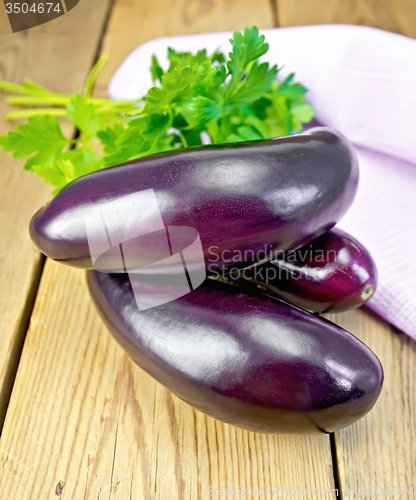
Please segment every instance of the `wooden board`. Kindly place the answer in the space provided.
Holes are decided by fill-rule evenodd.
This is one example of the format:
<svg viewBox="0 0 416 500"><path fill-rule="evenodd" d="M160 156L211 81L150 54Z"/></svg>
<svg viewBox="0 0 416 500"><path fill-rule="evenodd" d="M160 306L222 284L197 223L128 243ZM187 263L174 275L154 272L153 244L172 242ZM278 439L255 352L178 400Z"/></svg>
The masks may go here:
<svg viewBox="0 0 416 500"><path fill-rule="evenodd" d="M150 3L138 0L125 0L116 3L104 40L103 49L109 53L111 57L109 63L101 74L96 87L97 93L101 96L105 95L107 86L111 78L121 61L133 50L139 45L151 39L164 36L172 36L208 32L214 32L238 30L255 25L262 29L274 27L274 17L270 0L258 0L254 6L252 0L178 0L174 2L168 2L164 0L154 0Z"/></svg>
<svg viewBox="0 0 416 500"><path fill-rule="evenodd" d="M0 275L2 279L2 292L0 296L1 337L0 348L0 426L2 422L21 349L41 268L40 256L33 246L28 235L28 225L31 217L50 197L51 187L46 185L34 175L22 171L23 163L0 149ZM57 91L70 92L82 89L85 77L96 55L109 1L94 0L89 2L83 2L72 11L58 19L33 29L13 34L4 8L0 6L0 78L21 84L24 78L30 78ZM5 113L10 110L4 103L4 94L0 94L0 133L4 134L15 126L6 122ZM67 134L74 134L73 129L66 128Z"/></svg>
<svg viewBox="0 0 416 500"><path fill-rule="evenodd" d="M266 436L242 431L205 416L178 400L132 363L106 330L90 302L82 272L48 261L44 271L0 441L1 467L0 497L20 500L36 498L101 499L197 499L206 497L207 487L226 489L242 486L251 489L278 486L293 490L307 488L311 499L324 495L311 495L313 488L329 490L336 487L328 436L304 437ZM370 492L360 495L359 486L389 487L409 485L415 476L414 413L416 409L414 374L416 343L362 311L357 311L331 317L364 340L379 356L385 366L386 378L383 393L375 408L361 421L335 435L340 484L346 500L354 487L356 497L371 498ZM146 3L139 0L119 0L115 4L104 44L113 57L109 67L100 80L99 92L103 93L113 71L129 51L147 39L159 36L218 30L230 30L254 24L264 28L273 26L273 12L268 2L183 0L174 3L160 0ZM85 77L94 56L79 41L90 17L85 12L75 36L70 25L60 25L59 38L42 26L31 42L26 42L27 33L16 46L9 34L0 39L1 58L6 45L9 55L0 68L17 81L26 75L52 87L55 80L63 86L56 90L72 91ZM11 318L2 324L5 331L17 331L36 264L37 254L33 251L33 260L24 253L29 246L23 222L32 212L30 191L46 197L50 190L28 174L20 172L20 164L0 155L0 159L18 168L0 171L3 198L0 206L7 244L23 256L21 260L2 250L1 270L7 284L14 274L7 275L7 266L14 266L17 288L2 289L16 298L3 298L2 317ZM26 59L18 73L13 53L20 50ZM69 14L54 22L56 27L81 7L88 8L85 0ZM98 26L94 43L98 45L99 28L94 10L94 26ZM50 60L59 65L48 72ZM304 11L299 9L297 20L301 20ZM22 292L20 296L14 292L20 285ZM14 185L9 194L3 188Z"/></svg>
<svg viewBox="0 0 416 500"><path fill-rule="evenodd" d="M131 362L106 329L91 303L82 271L69 268L48 260L46 265L8 411L1 443L3 475L0 490L0 498L52 498L58 483L65 484L62 498L77 499L143 499L178 500L206 498L206 487L225 489L242 486L254 489L277 486L288 488L333 488L331 457L327 436L268 436L240 430L206 416L180 401Z"/></svg>
<svg viewBox="0 0 416 500"><path fill-rule="evenodd" d="M416 475L416 451L415 447L416 423L414 416L416 409L415 382L416 350L416 342L404 335L393 331L386 323L369 315L362 311L355 311L328 317L355 334L374 350L381 360L385 370L385 379L383 392L377 404L370 414L354 425L336 434L335 440L338 460L340 485L345 498L356 496L363 498L373 498L383 492L382 497L391 499L394 495L392 487L399 487L399 493L407 499L407 493L399 486L413 486ZM338 23L367 25L411 36L416 38L416 2L409 0L355 0L351 1L337 0L276 0L279 26Z"/></svg>
<svg viewBox="0 0 416 500"><path fill-rule="evenodd" d="M336 433L335 438L342 490L361 498L371 498L370 485L374 488L373 498L415 498L400 488L402 486L413 487L416 495L416 421L415 417L416 407L416 342L409 337L392 329L387 323L360 310L327 316L332 320L354 333L376 353L383 365L385 374L383 391L373 410L364 418L352 426ZM399 488L399 494L392 492L393 486Z"/></svg>
<svg viewBox="0 0 416 500"><path fill-rule="evenodd" d="M403 34L412 37L416 37L416 2L412 0L272 0L276 2L278 24L284 26L335 23L365 25Z"/></svg>
<svg viewBox="0 0 416 500"><path fill-rule="evenodd" d="M47 261L7 415L1 443L4 477L0 495L9 498L42 498L61 490L68 498L173 499L204 498L207 488L269 488L275 486L289 488L334 488L331 452L328 436L302 437L275 437L249 433L221 423L203 415L181 402L134 365L112 339L94 311L85 288L84 273ZM219 29L230 30L257 23L261 27L271 27L272 12L267 2L250 7L248 2L213 3L199 16L200 5L195 3L194 11L184 2L179 12L191 12L195 20L194 24L183 14L177 18L178 5L160 2L145 5L140 0L116 3L105 41L105 50L118 55L113 64L118 64L128 51L150 37Z"/></svg>

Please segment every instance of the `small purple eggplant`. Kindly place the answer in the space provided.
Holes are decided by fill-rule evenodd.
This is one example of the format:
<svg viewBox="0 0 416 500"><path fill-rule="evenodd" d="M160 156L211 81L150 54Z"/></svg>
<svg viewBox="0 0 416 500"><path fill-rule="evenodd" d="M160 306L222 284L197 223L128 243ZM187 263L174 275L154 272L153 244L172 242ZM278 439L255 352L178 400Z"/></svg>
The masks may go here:
<svg viewBox="0 0 416 500"><path fill-rule="evenodd" d="M260 260L259 254L279 249L294 249L316 238L334 226L348 210L356 194L358 182L358 165L353 147L342 135L328 128L313 128L301 134L264 141L196 147L159 154L88 174L72 182L32 217L29 234L39 250L52 259L77 267L118 272L151 264L157 261L171 262L167 234L180 228L195 230L201 242L187 250L186 264L195 271L212 271L224 266L237 265L243 267ZM91 240L96 248L108 248L99 266L92 257ZM175 246L182 249L190 245L186 233ZM124 267L120 253L120 244L130 263ZM160 267L160 274L175 273L167 267Z"/></svg>
<svg viewBox="0 0 416 500"><path fill-rule="evenodd" d="M288 253L281 252L278 258L265 264L251 267L241 271L237 269L231 272L230 278L239 285L251 289L256 288L269 295L276 296L304 309L320 313L331 311L338 312L358 307L364 304L373 294L376 288L377 278L377 272L375 264L369 253L361 243L340 229L335 228L306 245L295 251Z"/></svg>
<svg viewBox="0 0 416 500"><path fill-rule="evenodd" d="M138 365L180 398L201 411L223 421L249 430L268 433L307 433L332 432L353 423L365 415L374 405L381 391L383 379L383 369L376 355L358 339L333 323L274 298L241 293L241 289L208 279L202 286L176 300L145 310L138 310L132 282L124 275L112 275L89 270L87 276L90 292L100 315L116 339ZM141 293L152 295L159 285L149 282L141 285Z"/></svg>

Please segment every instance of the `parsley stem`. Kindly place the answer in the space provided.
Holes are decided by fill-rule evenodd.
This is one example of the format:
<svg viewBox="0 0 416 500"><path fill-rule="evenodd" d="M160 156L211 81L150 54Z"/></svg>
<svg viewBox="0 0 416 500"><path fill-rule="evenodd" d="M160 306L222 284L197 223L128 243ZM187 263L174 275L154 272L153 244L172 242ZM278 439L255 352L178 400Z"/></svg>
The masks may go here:
<svg viewBox="0 0 416 500"><path fill-rule="evenodd" d="M10 112L6 114L6 119L11 121L14 120L27 118L38 115L47 115L59 117L66 117L66 110L62 108L36 108L34 109L27 109Z"/></svg>
<svg viewBox="0 0 416 500"><path fill-rule="evenodd" d="M109 59L109 53L103 53L91 70L89 74L85 83L83 94L87 98L91 96L93 89L95 83L97 79L99 74L103 68L107 63Z"/></svg>
<svg viewBox="0 0 416 500"><path fill-rule="evenodd" d="M20 106L29 105L40 105L47 104L61 106L67 106L73 96L71 95L49 94L51 95L19 96L8 96L5 100L7 104ZM103 105L116 107L122 105L130 105L136 101L125 100L115 101L104 98L90 98L86 101L95 105L98 107Z"/></svg>
<svg viewBox="0 0 416 500"><path fill-rule="evenodd" d="M69 97L64 97L56 95L44 95L42 96L10 96L6 97L5 102L10 105L20 106L31 105L41 105L45 104L61 106L66 106L69 102Z"/></svg>
<svg viewBox="0 0 416 500"><path fill-rule="evenodd" d="M228 62L223 54L216 52L209 57L205 49L195 54L168 49L169 68L164 72L154 55L151 70L153 79L160 82L141 99L120 100L92 97L97 78L108 60L108 54L102 54L92 67L80 92L70 94L53 91L29 79L25 79L22 85L0 79L0 93L4 90L7 104L20 107L6 114L7 119L25 122L7 135L0 135L0 147L14 152L14 156L20 158L31 155L28 151L38 151L39 164L36 173L55 186L54 194L62 189L65 184L85 173L158 152L202 144L201 133L208 133L212 143L235 142L260 137L277 137L298 129L312 118L315 111L304 101L305 87L293 81L293 73L280 83L275 78L278 69L262 66L258 60L269 48L254 26L233 34L232 48ZM76 139L67 140L61 128L62 117L81 131ZM33 156L28 159L25 168L31 168ZM74 149L66 150L67 145L76 145Z"/></svg>
<svg viewBox="0 0 416 500"><path fill-rule="evenodd" d="M20 85L10 82L4 80L0 80L0 90L4 90L10 92L24 94L28 94L28 95L32 94L32 91L26 87L22 85Z"/></svg>
<svg viewBox="0 0 416 500"><path fill-rule="evenodd" d="M144 107L138 107L137 104L141 101L116 101L108 100L101 105L97 105L97 111L104 113L109 113L107 112L115 113L133 111L137 112L138 115Z"/></svg>
<svg viewBox="0 0 416 500"><path fill-rule="evenodd" d="M47 95L52 93L50 90L34 81L30 79L24 79L23 83L24 83L25 87L29 89L34 93L38 95Z"/></svg>
<svg viewBox="0 0 416 500"><path fill-rule="evenodd" d="M183 147L188 147L188 144L186 139L184 135L181 130L178 129L179 134L183 145Z"/></svg>

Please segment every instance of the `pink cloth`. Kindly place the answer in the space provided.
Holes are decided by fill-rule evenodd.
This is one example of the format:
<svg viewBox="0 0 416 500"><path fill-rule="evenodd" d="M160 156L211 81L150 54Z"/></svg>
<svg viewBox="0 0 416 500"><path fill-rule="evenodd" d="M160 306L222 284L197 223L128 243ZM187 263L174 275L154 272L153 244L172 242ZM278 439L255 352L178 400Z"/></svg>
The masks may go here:
<svg viewBox="0 0 416 500"><path fill-rule="evenodd" d="M367 304L392 324L416 339L416 77L416 40L368 27L340 25L320 25L263 30L270 48L262 59L283 68L279 74L280 79L292 72L296 73L295 79L310 89L307 98L317 111L317 118L320 124L333 127L341 132L356 145L360 164L360 185L355 203L339 225L362 242L374 256L379 272L379 283L377 291ZM138 98L145 94L152 83L150 74L151 54L156 54L161 64L166 66L166 54L168 45L178 50L219 49L227 53L232 49L229 42L232 32L155 39L144 44L131 53L116 72L109 86L109 95L113 98Z"/></svg>

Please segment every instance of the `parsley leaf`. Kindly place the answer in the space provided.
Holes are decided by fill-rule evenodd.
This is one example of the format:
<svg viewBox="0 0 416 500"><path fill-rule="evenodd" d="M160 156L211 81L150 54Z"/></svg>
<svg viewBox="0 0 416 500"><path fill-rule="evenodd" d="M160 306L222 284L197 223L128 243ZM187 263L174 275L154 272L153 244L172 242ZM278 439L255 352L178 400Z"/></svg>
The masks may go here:
<svg viewBox="0 0 416 500"><path fill-rule="evenodd" d="M315 110L305 101L306 87L294 81L294 73L282 81L278 80L279 67L258 61L270 47L255 26L233 34L228 59L218 50L209 55L206 49L195 52L181 52L169 47L167 53L169 68L165 71L153 54L150 69L154 85L142 99L134 101L117 101L90 97L98 74L108 59L104 53L89 74L82 94L57 94L29 80L20 85L0 80L0 89L16 94L7 99L10 104L21 106L35 105L33 109L14 111L7 115L9 119L27 118L27 124L17 126L17 130L0 137L0 146L9 151L17 158L26 159L25 168L31 170L55 187L54 194L77 178L90 172L163 151L202 144L204 136L214 143L235 142L264 139L286 135L298 131L315 116ZM67 118L80 132L74 139L69 140L63 135L57 117Z"/></svg>
<svg viewBox="0 0 416 500"><path fill-rule="evenodd" d="M161 81L161 78L164 73L164 72L159 63L155 55L153 53L152 58L152 64L150 68L151 73L153 82L156 83L156 81Z"/></svg>
<svg viewBox="0 0 416 500"><path fill-rule="evenodd" d="M73 149L56 156L52 164L34 164L32 170L47 183L51 184L55 187L53 194L57 193L69 183L78 178L101 168L103 161L102 157L98 153L84 149Z"/></svg>
<svg viewBox="0 0 416 500"><path fill-rule="evenodd" d="M88 136L93 136L105 126L104 120L104 116L98 112L96 107L92 103L88 103L86 98L78 93L76 93L71 99L67 107L67 116L70 121L72 121L81 132Z"/></svg>
<svg viewBox="0 0 416 500"><path fill-rule="evenodd" d="M259 64L255 62L243 83L233 94L231 102L235 105L250 104L261 98L265 93L269 91L278 72L277 67L275 66L269 70L268 67L269 67L268 63Z"/></svg>
<svg viewBox="0 0 416 500"><path fill-rule="evenodd" d="M92 172L100 169L103 165L103 159L101 155L94 151L89 150L85 148L75 148L61 154L57 159L59 161L69 161L75 166L75 170L71 171L74 178L77 178Z"/></svg>
<svg viewBox="0 0 416 500"><path fill-rule="evenodd" d="M249 63L256 60L268 51L269 45L264 42L265 36L263 35L259 36L257 27L252 27L251 29L245 28L243 34L238 31L234 32L234 37L230 41L233 48L232 52L229 54L230 60L227 64L230 73L237 78L241 78L244 71L247 67Z"/></svg>
<svg viewBox="0 0 416 500"><path fill-rule="evenodd" d="M34 155L28 158L24 166L25 169L30 170L34 164L50 164L54 157L70 142L64 137L56 117L47 115L43 116L34 116L29 118L27 123L22 125L17 125L17 131L10 131L6 136L0 136L0 146L7 151L13 151L13 157L22 159L34 153Z"/></svg>
<svg viewBox="0 0 416 500"><path fill-rule="evenodd" d="M50 165L42 164L34 165L32 169L38 176L44 180L44 182L55 186L55 188L52 192L52 194L56 194L68 184L68 179L62 171L59 166L59 164Z"/></svg>

